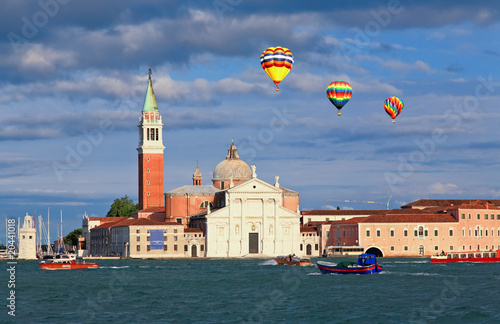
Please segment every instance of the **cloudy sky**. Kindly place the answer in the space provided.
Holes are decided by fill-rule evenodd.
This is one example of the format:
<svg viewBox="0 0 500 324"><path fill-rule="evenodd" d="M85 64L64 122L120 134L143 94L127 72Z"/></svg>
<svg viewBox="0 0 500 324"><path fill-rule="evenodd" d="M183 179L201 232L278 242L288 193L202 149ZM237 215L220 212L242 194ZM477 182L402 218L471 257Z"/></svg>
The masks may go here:
<svg viewBox="0 0 500 324"><path fill-rule="evenodd" d="M81 226L81 215L104 216L114 199L127 195L137 203L137 170L138 122L146 88L148 67L152 69L154 89L164 124L165 166L165 192L189 183L198 160L204 183L209 185L214 167L224 158L233 137L243 161L257 166L258 177L272 184L278 175L281 185L299 192L301 209L346 208L382 208L386 205L346 203L342 200L386 202L391 197L391 209L421 198L500 198L499 145L500 43L500 5L492 1L357 1L353 3L311 0L306 2L229 0L200 1L85 1L53 0L27 1L5 0L0 5L0 217L23 217L26 213L46 216L49 206L53 227L63 210L64 234ZM269 46L285 46L293 52L295 63L289 75L281 82L279 93L260 65L260 54ZM336 79L350 82L354 94L340 116L325 95L327 85ZM394 124L382 108L385 98L396 95L404 101L404 109ZM5 243L5 224L2 220L0 238Z"/></svg>

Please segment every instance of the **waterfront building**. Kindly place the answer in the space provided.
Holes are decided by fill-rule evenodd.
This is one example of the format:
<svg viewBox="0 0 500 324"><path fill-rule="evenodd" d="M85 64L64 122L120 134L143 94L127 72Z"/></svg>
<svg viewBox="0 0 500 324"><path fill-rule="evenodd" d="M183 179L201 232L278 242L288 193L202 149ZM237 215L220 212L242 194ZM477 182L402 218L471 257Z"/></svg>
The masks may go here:
<svg viewBox="0 0 500 324"><path fill-rule="evenodd" d="M19 230L18 237L18 258L26 260L37 260L36 249L36 228L32 217L27 214L24 218L23 225Z"/></svg>
<svg viewBox="0 0 500 324"><path fill-rule="evenodd" d="M444 251L448 252L486 250L493 250L500 249L500 209L497 205L500 201L468 200L456 200L452 202L444 200L419 201L406 205L399 209L380 212L376 214L337 221L332 221L321 223L322 229L319 235L326 234L325 246L357 246L364 247L365 252L372 253L382 256L428 256ZM318 229L318 224L311 223L307 225Z"/></svg>
<svg viewBox="0 0 500 324"><path fill-rule="evenodd" d="M196 257L204 254L205 246L205 239L202 231L198 229L185 229L183 225L175 222L158 222L143 218L139 219L133 218L125 218L121 217L112 222L108 222L95 228L91 232L91 247L90 252L92 256L112 256L136 258L165 258Z"/></svg>
<svg viewBox="0 0 500 324"><path fill-rule="evenodd" d="M79 240L80 247L77 252L79 256L85 257L90 255L90 238L92 229L106 223L116 221L116 218L112 217L89 217L85 211L82 221L82 236Z"/></svg>

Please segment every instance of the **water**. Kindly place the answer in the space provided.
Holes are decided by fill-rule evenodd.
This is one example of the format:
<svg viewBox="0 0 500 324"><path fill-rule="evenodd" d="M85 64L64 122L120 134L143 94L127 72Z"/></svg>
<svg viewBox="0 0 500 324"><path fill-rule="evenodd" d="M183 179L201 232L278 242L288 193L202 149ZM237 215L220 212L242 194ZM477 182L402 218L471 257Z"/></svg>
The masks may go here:
<svg viewBox="0 0 500 324"><path fill-rule="evenodd" d="M349 323L358 322L383 323L499 323L500 319L498 308L500 264L432 264L426 259L398 258L379 258L385 272L372 275L322 275L316 267L277 266L272 260L254 259L228 259L214 260L194 259L172 260L100 260L100 269L67 271L41 271L36 261L18 262L16 270L16 321L7 315L8 308L4 306L0 318L0 323L233 323L249 322L270 323ZM2 273L1 295L4 301L8 295L6 270ZM1 262L2 268L7 269L7 262Z"/></svg>

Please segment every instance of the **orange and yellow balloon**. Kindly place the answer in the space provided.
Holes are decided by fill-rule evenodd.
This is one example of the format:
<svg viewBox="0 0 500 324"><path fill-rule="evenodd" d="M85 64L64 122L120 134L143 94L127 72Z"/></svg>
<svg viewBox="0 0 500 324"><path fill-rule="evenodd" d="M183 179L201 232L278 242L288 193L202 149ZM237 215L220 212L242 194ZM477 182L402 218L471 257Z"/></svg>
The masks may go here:
<svg viewBox="0 0 500 324"><path fill-rule="evenodd" d="M393 123L395 122L395 118L400 114L403 108L403 101L397 97L393 96L388 98L387 98L384 103L384 108L388 115L393 119Z"/></svg>
<svg viewBox="0 0 500 324"><path fill-rule="evenodd" d="M276 86L276 91L279 91L278 85L289 72L293 65L294 61L292 53L289 49L277 46L279 47L269 47L261 54L260 61L263 68L275 84Z"/></svg>

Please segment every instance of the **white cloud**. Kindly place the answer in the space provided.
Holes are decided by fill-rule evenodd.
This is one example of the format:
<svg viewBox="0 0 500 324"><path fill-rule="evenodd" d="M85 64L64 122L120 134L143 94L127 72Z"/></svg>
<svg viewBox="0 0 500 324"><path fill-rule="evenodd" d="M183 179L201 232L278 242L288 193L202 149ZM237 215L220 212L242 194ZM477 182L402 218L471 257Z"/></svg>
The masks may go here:
<svg viewBox="0 0 500 324"><path fill-rule="evenodd" d="M437 182L428 187L428 193L431 194L461 194L462 192L463 191L459 190L457 185L455 184L447 183L449 184L444 184Z"/></svg>
<svg viewBox="0 0 500 324"><path fill-rule="evenodd" d="M42 72L55 70L56 68L67 67L75 65L76 61L74 53L67 51L61 51L49 48L46 47L40 44L25 44L23 49L23 53L19 58L18 64L21 69L25 71L35 71Z"/></svg>

